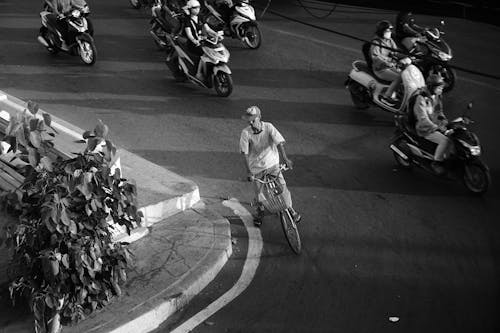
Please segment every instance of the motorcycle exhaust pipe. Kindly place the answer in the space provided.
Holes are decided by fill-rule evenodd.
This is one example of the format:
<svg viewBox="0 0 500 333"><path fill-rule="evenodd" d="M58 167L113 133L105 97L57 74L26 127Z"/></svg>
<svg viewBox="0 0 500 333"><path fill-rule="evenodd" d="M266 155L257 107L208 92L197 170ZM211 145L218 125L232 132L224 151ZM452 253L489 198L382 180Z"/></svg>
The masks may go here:
<svg viewBox="0 0 500 333"><path fill-rule="evenodd" d="M47 48L50 47L50 46L45 39L46 38L41 37L43 36L38 36L37 38L38 42L42 44L43 46Z"/></svg>
<svg viewBox="0 0 500 333"><path fill-rule="evenodd" d="M393 144L391 144L390 147L393 151L397 153L400 157L406 160L408 160L409 159L407 155L405 154L398 148Z"/></svg>

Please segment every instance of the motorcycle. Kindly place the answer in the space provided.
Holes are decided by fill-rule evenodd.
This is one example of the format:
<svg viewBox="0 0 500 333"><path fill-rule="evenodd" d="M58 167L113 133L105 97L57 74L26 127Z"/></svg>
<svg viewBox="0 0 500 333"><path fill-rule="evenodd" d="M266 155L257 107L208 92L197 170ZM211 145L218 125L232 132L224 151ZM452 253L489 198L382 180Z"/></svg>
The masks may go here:
<svg viewBox="0 0 500 333"><path fill-rule="evenodd" d="M179 17L183 15L177 8L162 4L161 0L156 0L151 9L152 17L150 21L151 27L150 32L156 45L161 49L165 49L168 53L172 46L169 44L166 35L169 34L177 34L181 31L182 27Z"/></svg>
<svg viewBox="0 0 500 333"><path fill-rule="evenodd" d="M151 5L151 0L129 0L130 5L135 9L139 9L143 6L147 6L146 7Z"/></svg>
<svg viewBox="0 0 500 333"><path fill-rule="evenodd" d="M60 18L56 18L54 14L44 11L40 13L42 22L42 26L38 40L52 54L56 54L60 51L73 55L79 55L82 61L87 65L93 65L96 60L97 52L94 40L89 31L89 25L86 17L90 14L89 8L86 4L83 8L79 8L73 7L69 14ZM64 40L66 46L63 45L63 37L57 29L57 19L67 20L68 30Z"/></svg>
<svg viewBox="0 0 500 333"><path fill-rule="evenodd" d="M415 63L422 71L425 77L432 73L439 74L443 77L445 84L443 91L448 92L452 90L455 84L457 75L454 69L450 67L449 62L453 57L452 51L449 45L442 37L446 33L438 28L425 28L422 33L423 41L416 41L416 45L413 52L416 58ZM400 40L396 39L399 45L404 48ZM444 26L444 21L441 21L441 26Z"/></svg>
<svg viewBox="0 0 500 333"><path fill-rule="evenodd" d="M260 47L262 40L262 36L257 22L254 8L249 4L250 0L236 0L233 5L233 0L227 0L226 2L228 13L225 15L215 8L205 0L204 3L206 10L204 14L209 25L216 30L223 30L225 35L242 41L245 45L251 49L256 49Z"/></svg>
<svg viewBox="0 0 500 333"><path fill-rule="evenodd" d="M415 165L434 175L449 179L462 180L467 189L474 194L482 194L487 191L491 183L491 179L489 168L480 159L481 151L481 147L479 139L476 134L471 131L466 127L473 123L471 118L465 114L451 121L447 126L445 133L452 143L449 154L443 163L443 170L438 171L433 167L435 144L417 135L414 128L414 122L409 113L398 113L394 116L396 128L395 135L391 143L390 148L393 152L394 157L397 163L401 168L408 169ZM473 105L469 104L467 109L471 109Z"/></svg>
<svg viewBox="0 0 500 333"><path fill-rule="evenodd" d="M401 72L402 79L402 83L396 91L396 104L392 106L382 102L380 98L391 83L391 82L380 79L373 73L369 51L371 43L367 42L361 47L366 61L356 60L352 63L352 68L345 83L346 88L349 90L353 104L359 109L365 109L373 104L389 112L395 113L404 111L407 105L407 101L414 91L425 86L425 80L422 73L418 67L412 64L407 65ZM399 66L405 66L401 62Z"/></svg>
<svg viewBox="0 0 500 333"><path fill-rule="evenodd" d="M166 35L168 42L173 46L172 50L168 53L166 60L166 64L174 76L178 81L183 81L187 79L196 84L209 89L213 87L218 95L222 97L226 97L230 95L233 89L231 71L227 65L230 56L229 52L221 42L223 35L222 30L214 36L203 36L201 43L203 53L202 57L198 61L196 56L189 53L186 46L187 39L179 35L169 34ZM200 80L196 76L199 61L202 61L204 79Z"/></svg>

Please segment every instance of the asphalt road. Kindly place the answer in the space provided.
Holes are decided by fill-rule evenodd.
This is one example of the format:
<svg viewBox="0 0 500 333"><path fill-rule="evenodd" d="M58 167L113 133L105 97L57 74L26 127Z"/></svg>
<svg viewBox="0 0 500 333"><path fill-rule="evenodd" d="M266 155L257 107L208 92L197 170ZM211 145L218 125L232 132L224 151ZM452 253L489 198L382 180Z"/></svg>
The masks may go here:
<svg viewBox="0 0 500 333"><path fill-rule="evenodd" d="M264 251L255 279L246 291L196 330L206 332L492 332L499 330L500 243L499 204L500 154L497 129L500 92L498 81L460 72L456 89L446 96L445 107L450 118L461 113L469 101L474 100L474 131L480 136L484 149L484 159L490 167L493 179L492 189L482 198L470 196L461 184L438 179L417 170L408 172L397 170L388 146L393 130L392 116L374 108L363 111L355 110L343 85L352 60L361 57L359 42L284 20L268 13L260 22L265 41L258 51L247 50L237 41L227 40L235 85L234 93L226 99L216 97L215 93L192 85L175 83L163 62L164 55L156 50L148 31L148 11L131 9L125 0L90 1L98 51L97 63L92 67L81 66L78 58L66 55L50 56L36 41L40 1L0 0L0 89L25 100L32 99L40 102L42 108L82 128L93 128L99 118L108 124L116 144L197 182L203 196L212 200L233 196L245 204L250 201L250 185L244 181L243 161L238 151L239 134L244 125L239 116L248 105L260 105L265 119L274 123L287 140L287 150L297 167L286 175L296 206L305 218L300 227L304 248L303 254L298 258L290 252L277 222L267 218L262 228ZM446 38L454 48L456 65L499 75L500 32L497 27L450 18L446 26ZM378 19L395 17L394 13L378 10L359 10L341 6L325 20L314 19L295 5L284 6L275 1L271 8L310 22L368 39ZM227 274L237 275L242 266L231 262ZM423 23L436 24L440 18L422 17ZM389 322L390 315L400 317L397 323ZM232 278L225 278L223 285L229 285ZM238 229L238 235L244 238L244 232Z"/></svg>

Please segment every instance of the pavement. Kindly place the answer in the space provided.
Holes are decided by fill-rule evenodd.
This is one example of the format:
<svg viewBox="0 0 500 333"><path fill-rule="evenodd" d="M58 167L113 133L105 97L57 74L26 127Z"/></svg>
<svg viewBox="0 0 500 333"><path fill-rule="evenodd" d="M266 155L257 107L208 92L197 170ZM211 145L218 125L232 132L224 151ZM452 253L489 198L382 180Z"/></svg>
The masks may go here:
<svg viewBox="0 0 500 333"><path fill-rule="evenodd" d="M96 333L121 332L149 332L186 304L214 278L227 261L232 252L229 221L217 213L205 199L200 198L198 186L193 182L123 149L118 149L119 158L115 164L120 167L125 178L136 181L138 194L138 204L145 216L143 224L134 230L129 237L123 229L114 231L114 240L128 242L134 257L134 263L129 269L127 282L122 286L123 295L114 298L108 306L94 313L74 326L64 328L63 332L91 332ZM4 244L0 244L0 313L0 333L33 332L33 320L26 303L21 302L12 307L7 290L8 275L7 264L8 252ZM56 137L55 144L60 154L68 156L73 152L82 151L83 147L74 142L82 137L83 130L62 120L53 117L53 125L60 134ZM4 117L7 112L12 116L24 110L25 102L0 91L0 110ZM0 212L0 227L8 222L4 212Z"/></svg>

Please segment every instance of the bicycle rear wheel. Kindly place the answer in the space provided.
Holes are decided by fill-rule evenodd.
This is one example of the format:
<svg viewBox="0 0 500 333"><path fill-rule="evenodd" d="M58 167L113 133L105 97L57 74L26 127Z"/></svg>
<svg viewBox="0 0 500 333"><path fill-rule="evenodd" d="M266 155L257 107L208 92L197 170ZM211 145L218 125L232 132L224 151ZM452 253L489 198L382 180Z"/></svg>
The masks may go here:
<svg viewBox="0 0 500 333"><path fill-rule="evenodd" d="M283 231L290 247L296 254L300 254L302 249L300 235L296 224L293 219L292 215L288 209L286 209L279 213Z"/></svg>

